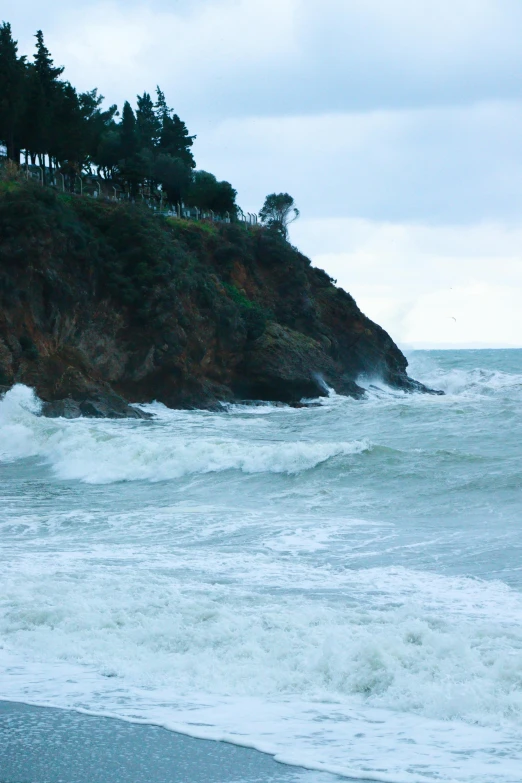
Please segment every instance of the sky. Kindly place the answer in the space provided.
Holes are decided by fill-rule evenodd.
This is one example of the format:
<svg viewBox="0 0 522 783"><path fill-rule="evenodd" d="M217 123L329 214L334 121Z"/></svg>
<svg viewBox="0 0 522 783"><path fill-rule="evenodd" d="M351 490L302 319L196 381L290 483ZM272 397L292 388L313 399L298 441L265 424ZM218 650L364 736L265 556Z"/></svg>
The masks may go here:
<svg viewBox="0 0 522 783"><path fill-rule="evenodd" d="M349 291L369 317L381 324L402 347L522 347L522 0L93 0L1 0L0 17L11 23L22 53L33 53L35 29L42 28L56 63L66 67L65 76L81 90L98 87L109 103L118 103L161 85L169 103L197 136L194 149L198 166L233 184L244 211L259 211L267 193L284 191L292 194L302 216L291 228L291 241Z"/></svg>

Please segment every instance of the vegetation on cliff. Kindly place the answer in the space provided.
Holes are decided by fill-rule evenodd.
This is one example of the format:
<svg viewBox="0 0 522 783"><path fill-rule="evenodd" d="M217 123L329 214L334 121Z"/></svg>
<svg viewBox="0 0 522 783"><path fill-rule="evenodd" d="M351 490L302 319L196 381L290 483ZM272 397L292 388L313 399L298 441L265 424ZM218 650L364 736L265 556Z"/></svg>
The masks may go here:
<svg viewBox="0 0 522 783"><path fill-rule="evenodd" d="M362 314L351 297L276 232L268 228L164 218L139 205L91 199L63 193L11 176L0 182L0 385L23 382L33 386L44 400L92 400L114 392L132 401L160 400L173 407L213 406L219 402L250 398L291 402L324 393L325 384L343 393L360 394L356 381L361 373L379 374L387 382L403 388L416 388L406 375L406 360L386 333Z"/></svg>
<svg viewBox="0 0 522 783"><path fill-rule="evenodd" d="M126 102L120 117L116 105L105 109L97 89L82 94L61 78L64 69L55 65L40 30L36 35L36 51L32 63L20 55L9 24L0 24L0 140L8 154L0 172L0 386L21 382L33 386L47 404L47 412L62 415L140 415L124 401L160 400L170 406L197 407L242 399L277 400L297 404L301 398L319 396L329 386L339 392L356 396L363 393L356 380L363 373L379 375L388 383L406 389L422 388L406 376L406 360L387 334L361 313L352 298L287 242L287 226L300 215L289 193L269 194L260 213L264 226L247 226L237 221L236 190L210 173L196 170L192 149L194 138L157 87L155 102L148 93L138 96L136 111ZM213 220L193 222L166 217L135 202L140 194L150 203L180 202L208 213ZM78 175L90 173L106 182L111 199L77 195ZM26 178L31 163L40 165L40 184ZM214 213L228 216L226 222L214 222Z"/></svg>
<svg viewBox="0 0 522 783"><path fill-rule="evenodd" d="M39 164L45 184L61 182L67 190L74 190L80 175L93 174L132 199L140 194L152 200L165 199L171 203L185 202L202 210L212 210L219 214L236 215L236 192L228 182L218 181L214 175L204 171L194 172L196 165L192 149L195 136L190 134L184 122L167 104L165 94L157 86L155 100L147 92L137 97L136 110L126 101L120 114L115 104L103 109L104 97L95 89L81 93L69 82L63 79L64 68L55 66L51 54L45 44L42 30L36 33L36 50L32 62L20 54L9 23L4 22L0 27L0 143L5 146L7 157L15 163Z"/></svg>

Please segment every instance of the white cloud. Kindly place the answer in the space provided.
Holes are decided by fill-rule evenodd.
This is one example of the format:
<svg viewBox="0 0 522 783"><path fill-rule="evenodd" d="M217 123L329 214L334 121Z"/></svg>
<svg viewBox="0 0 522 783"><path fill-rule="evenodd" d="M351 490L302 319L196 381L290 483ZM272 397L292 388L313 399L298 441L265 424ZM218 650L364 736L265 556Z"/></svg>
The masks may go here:
<svg viewBox="0 0 522 783"><path fill-rule="evenodd" d="M354 294L363 308L402 342L522 344L521 298L522 232L518 224L522 211L522 102L520 95L522 4L519 0L308 0L125 0L3 0L1 16L12 23L23 52L32 53L35 29L42 27L56 63L66 65L66 77L83 90L98 86L109 102L121 102L160 84L197 139L195 150L198 165L233 183L245 210L257 211L269 191L290 191L304 214L292 231L295 241Z"/></svg>
<svg viewBox="0 0 522 783"><path fill-rule="evenodd" d="M518 33L522 25L522 4L517 0L325 0L163 0L53 0L52 4L34 0L3 0L2 15L12 21L25 44L38 26L44 28L58 61L67 65L70 78L86 87L95 84L113 101L153 87L159 80L180 109L195 116L274 115L457 104L518 97L522 54Z"/></svg>
<svg viewBox="0 0 522 783"><path fill-rule="evenodd" d="M294 196L305 217L361 217L378 220L409 221L469 222L488 219L517 219L522 212L522 161L520 157L520 139L522 135L522 103L491 103L465 107L307 116L233 119L208 126L198 139L196 149L198 164L230 180L239 191L241 201L246 208L258 210L266 193L287 190Z"/></svg>
<svg viewBox="0 0 522 783"><path fill-rule="evenodd" d="M400 344L421 345L485 345L522 346L522 319L520 315L522 296L522 224L510 227L498 224L484 224L469 226L430 226L380 223L358 220L316 220L293 224L293 238L317 265L327 270L356 300L363 311L386 329Z"/></svg>

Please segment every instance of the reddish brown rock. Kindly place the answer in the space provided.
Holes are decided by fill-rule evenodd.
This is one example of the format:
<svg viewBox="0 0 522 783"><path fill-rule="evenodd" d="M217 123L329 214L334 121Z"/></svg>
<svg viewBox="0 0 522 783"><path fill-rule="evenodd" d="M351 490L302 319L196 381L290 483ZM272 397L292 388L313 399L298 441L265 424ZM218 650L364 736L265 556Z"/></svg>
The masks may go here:
<svg viewBox="0 0 522 783"><path fill-rule="evenodd" d="M29 184L0 190L0 385L29 384L46 403L48 415L138 416L126 403L158 400L172 407L215 407L228 400L259 399L298 403L302 397L317 397L330 387L343 394L359 396L364 392L356 381L364 374L378 377L392 386L409 390L428 391L407 376L407 361L386 332L363 315L350 295L335 286L326 273L312 267L309 260L269 230L232 225L201 224L156 218L148 209L60 195Z"/></svg>

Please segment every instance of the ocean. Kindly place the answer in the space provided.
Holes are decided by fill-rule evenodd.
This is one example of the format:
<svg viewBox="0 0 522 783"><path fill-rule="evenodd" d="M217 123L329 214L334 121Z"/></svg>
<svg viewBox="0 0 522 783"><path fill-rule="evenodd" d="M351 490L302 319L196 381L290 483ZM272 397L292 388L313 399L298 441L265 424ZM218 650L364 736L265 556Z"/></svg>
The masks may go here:
<svg viewBox="0 0 522 783"><path fill-rule="evenodd" d="M378 378L360 379L368 394L360 402L331 393L316 406L296 409L271 405L227 406L222 412L172 411L159 404L142 406L154 414L153 420L53 420L38 416L39 404L31 389L16 385L0 402L0 699L53 706L159 725L194 737L217 739L261 750L284 762L342 776L393 783L520 783L522 772L522 350L416 351L409 356L411 376L446 393L444 397L405 393L386 388Z"/></svg>

